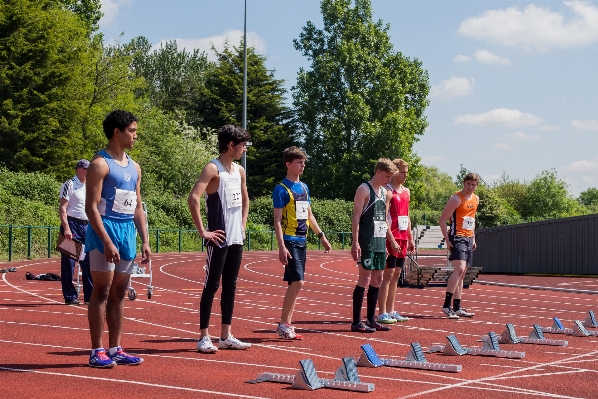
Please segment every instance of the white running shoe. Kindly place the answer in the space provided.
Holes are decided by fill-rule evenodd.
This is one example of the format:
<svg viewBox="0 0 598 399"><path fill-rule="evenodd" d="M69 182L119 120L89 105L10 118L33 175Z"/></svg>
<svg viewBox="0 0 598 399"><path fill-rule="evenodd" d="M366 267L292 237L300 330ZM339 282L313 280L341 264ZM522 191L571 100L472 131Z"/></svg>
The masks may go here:
<svg viewBox="0 0 598 399"><path fill-rule="evenodd" d="M378 323L385 324L393 324L397 322L397 320L396 320L390 316L389 315L388 313L382 313L384 314L380 314L377 319Z"/></svg>
<svg viewBox="0 0 598 399"><path fill-rule="evenodd" d="M203 353L215 353L219 350L218 349L217 347L213 345L211 338L209 336L205 336L200 340L198 341L197 346L197 351Z"/></svg>
<svg viewBox="0 0 598 399"><path fill-rule="evenodd" d="M243 350L247 349L251 347L251 343L244 343L237 339L231 334L231 336L230 334L226 340L219 339L219 348L222 349L232 349Z"/></svg>
<svg viewBox="0 0 598 399"><path fill-rule="evenodd" d="M295 340L302 340L303 336L295 332L294 326L293 326L286 324L280 324L280 322L278 328L277 326L277 331L279 335L282 339Z"/></svg>
<svg viewBox="0 0 598 399"><path fill-rule="evenodd" d="M460 309L454 312L457 316L464 317L474 317L475 313L471 312L467 312L466 309L462 308L460 308Z"/></svg>
<svg viewBox="0 0 598 399"><path fill-rule="evenodd" d="M447 307L449 308L444 307L443 306L442 311L446 316L447 318L452 319L459 319L459 316L453 311L452 307Z"/></svg>
<svg viewBox="0 0 598 399"><path fill-rule="evenodd" d="M407 317L401 316L398 312L394 311L390 313L389 312L389 317L397 321L398 322L405 322L411 320Z"/></svg>

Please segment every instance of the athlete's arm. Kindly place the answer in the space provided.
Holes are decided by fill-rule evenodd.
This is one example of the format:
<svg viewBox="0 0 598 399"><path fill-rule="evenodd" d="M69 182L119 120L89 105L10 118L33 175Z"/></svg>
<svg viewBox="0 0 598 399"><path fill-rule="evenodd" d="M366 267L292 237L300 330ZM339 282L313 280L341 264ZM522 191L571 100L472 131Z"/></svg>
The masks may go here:
<svg viewBox="0 0 598 399"><path fill-rule="evenodd" d="M98 208L101 197L101 193L104 179L109 173L109 167L101 155L95 155L88 168L86 180L86 195L85 210L89 223L104 245L104 254L107 262L112 263L120 263L120 256L118 251L105 230L103 224Z"/></svg>
<svg viewBox="0 0 598 399"><path fill-rule="evenodd" d="M389 224L389 219L390 218L386 217L387 229L386 233L386 237L389 242L394 253L398 253L401 249L394 237L391 230L392 221L391 219ZM390 202L393 196L392 191L386 190L385 213L385 215L389 215Z"/></svg>
<svg viewBox="0 0 598 399"><path fill-rule="evenodd" d="M213 232L205 230L201 216L200 206L201 204L201 197L209 186L211 192L215 192L217 188L216 184L211 184L216 177L218 177L218 171L217 167L214 163L210 162L204 168L199 178L196 182L188 197L188 204L192 218L200 236L209 241L219 244L223 242L225 238L224 231L220 230L213 231Z"/></svg>
<svg viewBox="0 0 598 399"><path fill-rule="evenodd" d="M362 212L366 202L369 196L369 191L368 187L364 183L357 188L354 200L353 212L352 221L352 241L351 254L354 261L357 262L361 255L361 250L360 246L358 242L359 232L359 223Z"/></svg>
<svg viewBox="0 0 598 399"><path fill-rule="evenodd" d="M59 216L64 232L64 237L69 240L73 239L72 238L72 233L69 226L67 216L67 212L66 212L69 201L65 198L60 198L59 211Z"/></svg>
<svg viewBox="0 0 598 399"><path fill-rule="evenodd" d="M459 196L455 194L450 197L439 219L440 228L446 243L447 243L447 249L451 249L451 244L448 238L447 226L447 222L454 212L461 204L461 200Z"/></svg>
<svg viewBox="0 0 598 399"><path fill-rule="evenodd" d="M246 174L244 169L242 166L238 165L241 177L241 184L242 206L242 218L243 238L245 238L245 234L248 216L249 208L249 200L248 193L246 185Z"/></svg>
<svg viewBox="0 0 598 399"><path fill-rule="evenodd" d="M323 231L321 230L311 209L311 205L308 208L308 217L310 224L311 228L314 232L317 235L321 233L323 234ZM331 248L331 246L325 235L321 235L323 236L319 239L324 247L326 253L330 252Z"/></svg>
<svg viewBox="0 0 598 399"><path fill-rule="evenodd" d="M141 254L142 258L141 263L145 264L149 262L151 257L151 248L149 244L148 236L147 223L146 216L143 210L143 206L142 201L140 188L141 184L141 170L138 164L134 161L134 165L137 171L138 175L138 179L136 185L137 205L134 214L133 220L142 242Z"/></svg>
<svg viewBox="0 0 598 399"><path fill-rule="evenodd" d="M279 251L279 261L284 265L288 265L288 259L292 257L290 253L286 248L284 244L284 240L282 226L281 224L282 220L283 208L274 208L274 228L277 240Z"/></svg>
<svg viewBox="0 0 598 399"><path fill-rule="evenodd" d="M408 216L409 218L407 235L408 233L408 246L407 250L410 254L411 253L415 250L415 246L413 237L412 232L412 223L410 217L410 211L408 208ZM411 197L410 191L408 188L404 187L404 188L407 192L409 196L409 200Z"/></svg>

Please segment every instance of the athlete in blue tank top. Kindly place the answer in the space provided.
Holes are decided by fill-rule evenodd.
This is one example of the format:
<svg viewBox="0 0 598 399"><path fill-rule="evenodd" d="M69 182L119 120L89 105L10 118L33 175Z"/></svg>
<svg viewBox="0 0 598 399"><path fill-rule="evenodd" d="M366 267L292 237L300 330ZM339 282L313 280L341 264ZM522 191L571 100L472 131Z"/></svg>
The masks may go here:
<svg viewBox="0 0 598 399"><path fill-rule="evenodd" d="M89 361L91 367L109 368L118 364L127 365L138 365L144 360L123 351L121 345L122 326L124 318L123 306L136 253L136 232L140 235L142 243L141 254L141 263L149 263L151 252L148 240L146 218L143 210L140 192L141 172L139 166L124 151L133 147L137 134L137 119L131 113L124 111L113 111L105 119L103 123L104 132L109 141L107 147L96 154L88 168L85 211L88 217L90 226L87 231L86 244L89 252L91 273L94 284L88 310L88 318L90 329L92 351ZM104 350L102 341L105 319L109 319L109 351ZM115 314L106 314L108 309Z"/></svg>

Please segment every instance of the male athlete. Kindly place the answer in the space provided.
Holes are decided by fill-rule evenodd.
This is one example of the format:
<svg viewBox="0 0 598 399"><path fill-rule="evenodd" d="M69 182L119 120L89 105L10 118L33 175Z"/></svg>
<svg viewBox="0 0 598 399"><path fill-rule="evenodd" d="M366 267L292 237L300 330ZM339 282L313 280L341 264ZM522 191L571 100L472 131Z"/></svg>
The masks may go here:
<svg viewBox="0 0 598 399"><path fill-rule="evenodd" d="M207 243L206 279L200 302L200 339L197 345L198 352L207 353L214 353L221 349L248 349L252 344L242 342L231 334L231 327L237 280L241 262L245 232L249 208L249 199L247 191L245 169L235 162L246 152L246 145L250 138L249 133L240 127L232 125L225 125L218 131L218 140L219 156L208 163L203 169L188 198L191 215L199 234ZM221 330L218 348L212 343L208 330L214 297L219 287L222 278L221 309ZM200 209L200 198L205 193L207 213L207 230L203 224Z"/></svg>
<svg viewBox="0 0 598 399"><path fill-rule="evenodd" d="M124 352L121 347L121 338L124 316L124 301L136 253L136 235L138 231L142 242L141 254L142 258L141 263L148 263L151 255L140 191L141 169L124 151L132 148L137 137L137 118L129 112L116 110L110 113L103 122L103 129L108 141L107 147L96 154L88 168L85 210L90 224L86 238L86 250L90 259L90 267L93 283L93 288L89 304L88 317L93 351L88 364L92 367L108 368L117 365L136 365L142 363L143 359ZM107 354L101 340L106 320L109 332L109 350Z"/></svg>
<svg viewBox="0 0 598 399"><path fill-rule="evenodd" d="M298 294L303 286L306 256L307 234L310 227L322 242L325 252L329 252L331 247L323 232L319 227L311 209L309 191L307 185L299 180L303 173L307 157L306 152L294 146L283 150L283 162L287 171L286 178L273 189L274 224L279 250L279 259L285 268L283 280L289 282L283 302L281 318L277 330L280 337L284 339L299 340L303 337L295 332L294 328L291 324L292 316Z"/></svg>
<svg viewBox="0 0 598 399"><path fill-rule="evenodd" d="M390 229L392 235L399 246L399 252L393 252L390 239L385 242L388 253L382 283L380 287L378 300L379 310L378 322L384 324L409 321L409 317L404 317L394 310L394 306L398 282L407 253L414 250L414 243L411 230L411 224L409 213L410 190L403 186L407 178L408 172L408 163L401 159L395 159L393 162L399 172L393 176L387 187L390 198L388 217L390 222Z"/></svg>
<svg viewBox="0 0 598 399"><path fill-rule="evenodd" d="M473 257L473 252L476 248L475 235L475 219L479 198L474 192L480 180L478 175L474 173L469 173L464 178L462 190L455 193L448 201L440 217L439 221L442 233L447 244L454 270L447 282L447 289L442 312L450 319L456 319L460 317L473 317L475 314L461 307L461 298L463 286L463 281L467 267L472 265ZM446 225L450 218L450 226L447 234ZM454 303L451 308L451 299Z"/></svg>
<svg viewBox="0 0 598 399"><path fill-rule="evenodd" d="M399 246L390 231L386 217L390 198L384 186L389 183L392 176L397 172L397 168L389 159L381 158L376 164L374 176L367 182L360 185L355 193L352 222L352 241L351 254L359 269L359 278L353 293L353 318L351 328L352 332L371 333L377 331L387 331L391 328L378 323L375 319L375 312L379 288L381 284L386 261L386 238L390 241L391 248L394 254L399 251ZM361 309L366 287L368 287L367 298L367 318L365 324L361 321Z"/></svg>

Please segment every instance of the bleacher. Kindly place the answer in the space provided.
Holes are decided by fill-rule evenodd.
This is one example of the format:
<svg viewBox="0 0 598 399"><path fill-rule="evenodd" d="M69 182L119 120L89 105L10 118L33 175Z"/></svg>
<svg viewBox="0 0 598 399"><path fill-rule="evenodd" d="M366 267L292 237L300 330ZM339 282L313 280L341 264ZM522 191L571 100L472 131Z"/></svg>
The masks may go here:
<svg viewBox="0 0 598 399"><path fill-rule="evenodd" d="M413 234L415 243L417 248L427 248L444 249L446 248L446 244L440 228L440 226L433 226L419 225L415 227Z"/></svg>

